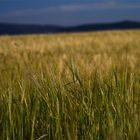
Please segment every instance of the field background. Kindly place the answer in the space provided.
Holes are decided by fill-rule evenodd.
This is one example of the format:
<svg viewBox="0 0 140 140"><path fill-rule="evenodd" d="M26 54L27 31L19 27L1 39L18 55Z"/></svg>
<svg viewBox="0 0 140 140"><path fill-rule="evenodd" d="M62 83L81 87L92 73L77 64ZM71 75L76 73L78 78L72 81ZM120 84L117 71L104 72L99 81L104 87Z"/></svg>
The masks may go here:
<svg viewBox="0 0 140 140"><path fill-rule="evenodd" d="M106 32L86 33L41 35L23 36L0 36L0 139L3 140L84 140L140 140L140 30L129 30L127 31L114 31Z"/></svg>

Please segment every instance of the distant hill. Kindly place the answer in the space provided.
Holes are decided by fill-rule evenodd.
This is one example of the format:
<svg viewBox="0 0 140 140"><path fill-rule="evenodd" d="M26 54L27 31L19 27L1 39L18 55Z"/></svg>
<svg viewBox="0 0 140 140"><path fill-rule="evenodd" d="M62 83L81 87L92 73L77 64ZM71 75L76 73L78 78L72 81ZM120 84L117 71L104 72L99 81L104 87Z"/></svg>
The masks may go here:
<svg viewBox="0 0 140 140"><path fill-rule="evenodd" d="M44 26L42 25L33 25L29 24L31 25L25 24L14 24L0 23L0 35L7 35L5 34L11 35L26 34L38 34L43 33L41 34L45 33L49 33L58 32L63 28L57 26L49 25Z"/></svg>
<svg viewBox="0 0 140 140"><path fill-rule="evenodd" d="M117 30L122 29L120 30L127 29L140 29L140 22L128 21L121 21L123 22L106 23L89 24L81 25L77 26L65 27L50 25L38 25L18 24L14 24L0 23L0 35L12 35L29 34L42 34L53 33L70 32L78 32L95 31L113 30Z"/></svg>

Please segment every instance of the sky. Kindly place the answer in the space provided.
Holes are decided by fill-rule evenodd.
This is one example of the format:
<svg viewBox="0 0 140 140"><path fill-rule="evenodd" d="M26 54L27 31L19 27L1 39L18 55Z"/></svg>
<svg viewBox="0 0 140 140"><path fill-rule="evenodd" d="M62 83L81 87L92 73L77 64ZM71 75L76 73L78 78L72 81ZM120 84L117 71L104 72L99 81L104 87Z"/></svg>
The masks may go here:
<svg viewBox="0 0 140 140"><path fill-rule="evenodd" d="M0 0L0 22L13 23L19 23L40 24L46 24L61 25L68 26L75 25L92 23L107 22L112 22L126 20L140 21L140 0Z"/></svg>

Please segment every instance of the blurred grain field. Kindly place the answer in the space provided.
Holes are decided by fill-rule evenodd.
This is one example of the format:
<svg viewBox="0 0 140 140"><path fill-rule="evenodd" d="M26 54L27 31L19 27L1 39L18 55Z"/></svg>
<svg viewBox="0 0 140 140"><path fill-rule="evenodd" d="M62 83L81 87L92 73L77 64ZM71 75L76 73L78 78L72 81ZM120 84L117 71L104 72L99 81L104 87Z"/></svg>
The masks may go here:
<svg viewBox="0 0 140 140"><path fill-rule="evenodd" d="M14 36L0 36L0 140L139 140L140 138L140 30L129 30L127 31L116 31L89 33L62 34L48 35Z"/></svg>

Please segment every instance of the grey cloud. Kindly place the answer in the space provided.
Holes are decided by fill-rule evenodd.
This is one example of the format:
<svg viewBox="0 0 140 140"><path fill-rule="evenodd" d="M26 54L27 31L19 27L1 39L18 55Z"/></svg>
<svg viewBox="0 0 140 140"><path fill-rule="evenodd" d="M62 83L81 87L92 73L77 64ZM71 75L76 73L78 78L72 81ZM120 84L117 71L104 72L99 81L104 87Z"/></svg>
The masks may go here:
<svg viewBox="0 0 140 140"><path fill-rule="evenodd" d="M79 4L75 5L76 4L72 5L64 5L57 7L50 7L49 10L58 10L68 12L74 12L88 10L98 10L113 9L127 9L136 8L140 8L140 3L135 4L129 3L125 4L127 3L118 3L114 1L109 1L107 2L101 3L85 4L81 4L77 5Z"/></svg>
<svg viewBox="0 0 140 140"><path fill-rule="evenodd" d="M92 10L98 10L115 9L127 9L140 8L140 4L139 2L134 4L135 3L120 3L113 0L106 1L98 3L81 4L73 4L67 5L53 6L44 8L34 9L17 10L6 13L0 14L0 17L12 17L10 16L15 17L24 16L29 17L38 16L43 14L47 14L61 12L76 12Z"/></svg>

